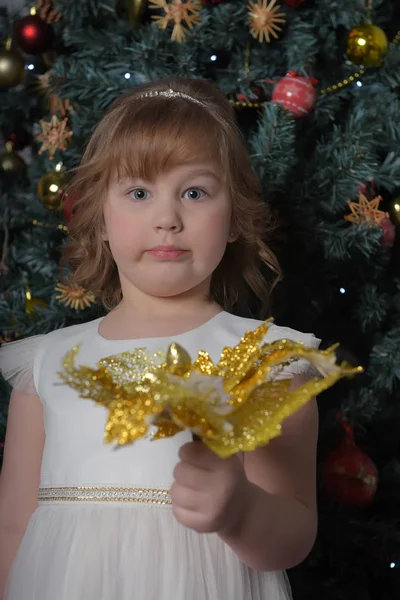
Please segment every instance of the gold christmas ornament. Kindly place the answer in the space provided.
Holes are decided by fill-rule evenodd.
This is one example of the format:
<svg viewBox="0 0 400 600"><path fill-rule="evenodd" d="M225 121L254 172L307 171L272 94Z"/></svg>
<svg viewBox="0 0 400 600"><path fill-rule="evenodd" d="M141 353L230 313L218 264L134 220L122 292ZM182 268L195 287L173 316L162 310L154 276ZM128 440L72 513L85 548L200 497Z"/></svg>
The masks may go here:
<svg viewBox="0 0 400 600"><path fill-rule="evenodd" d="M72 136L72 132L68 126L68 120L66 117L61 120L54 114L51 118L50 123L40 119L40 124L42 128L42 133L37 136L36 139L43 143L38 153L41 154L45 151L49 151L49 158L52 159L57 150L64 151L66 148L69 141Z"/></svg>
<svg viewBox="0 0 400 600"><path fill-rule="evenodd" d="M18 176L24 174L26 169L26 164L22 157L13 150L13 144L10 140L5 145L5 152L0 155L0 171L8 174L12 174Z"/></svg>
<svg viewBox="0 0 400 600"><path fill-rule="evenodd" d="M78 285L68 281L65 285L60 283L55 287L56 292L60 292L56 299L61 303L76 310L83 310L89 307L96 302L94 295Z"/></svg>
<svg viewBox="0 0 400 600"><path fill-rule="evenodd" d="M128 9L128 13L129 23L133 26L138 24L143 13L148 0L127 0Z"/></svg>
<svg viewBox="0 0 400 600"><path fill-rule="evenodd" d="M356 224L365 224L373 226L380 226L380 225L384 219L389 218L389 214L383 211L379 210L379 205L382 200L381 196L378 196L369 201L363 193L359 192L359 202L347 202L351 211L351 214L344 217L346 221Z"/></svg>
<svg viewBox="0 0 400 600"><path fill-rule="evenodd" d="M361 372L361 367L355 369L346 364L336 365L335 347L323 351L307 348L300 343L285 339L263 344L269 325L267 321L253 332L247 332L237 346L224 348L218 363L214 364L208 353L200 350L194 362L184 349L175 343L171 344L166 355L161 352L149 355L144 348L99 360L96 368L75 365L80 346L72 349L63 359L63 370L58 376L82 397L92 400L108 409L108 421L106 425L105 440L120 445L129 444L145 436L151 426L156 430L152 440L169 437L188 428L219 456L226 457L241 451L250 451L281 434L282 422L308 402L312 397L331 386L342 377ZM285 376L284 368L299 359L307 360L320 374L293 391L290 374Z"/></svg>
<svg viewBox="0 0 400 600"><path fill-rule="evenodd" d="M166 0L149 0L150 4L150 8L155 10L160 9L164 10L164 15L155 15L151 18L156 21L156 25L162 30L166 29L169 23L173 24L171 39L179 43L182 43L186 34L185 26L189 29L193 29L194 25L200 24L201 20L200 14L202 7L200 0L170 0L170 3Z"/></svg>
<svg viewBox="0 0 400 600"><path fill-rule="evenodd" d="M66 187L69 181L69 177L63 169L60 162L53 171L42 176L38 183L37 192L40 200L46 209L51 210L61 210L63 206L63 199Z"/></svg>
<svg viewBox="0 0 400 600"><path fill-rule="evenodd" d="M400 224L400 197L398 197L393 200L390 205L390 212L392 219L397 226L399 226Z"/></svg>
<svg viewBox="0 0 400 600"><path fill-rule="evenodd" d="M31 293L28 289L26 292L25 308L25 312L30 316L34 316L37 312L37 308L48 308L48 306L46 302L40 298L38 298L32 297Z"/></svg>
<svg viewBox="0 0 400 600"><path fill-rule="evenodd" d="M276 0L253 0L248 6L248 21L250 28L250 34L260 42L266 41L268 43L271 41L272 37L277 39L282 29L280 25L286 23L285 13L279 12L282 6L276 5Z"/></svg>
<svg viewBox="0 0 400 600"><path fill-rule="evenodd" d="M22 83L25 77L25 62L21 53L17 50L11 47L11 40L7 40L4 48L0 49L0 89L6 89L14 87Z"/></svg>
<svg viewBox="0 0 400 600"><path fill-rule="evenodd" d="M380 67L388 51L388 40L384 31L377 26L369 23L365 23L353 28L348 34L345 46L345 51L347 56L352 63L356 65L361 65L365 67Z"/></svg>

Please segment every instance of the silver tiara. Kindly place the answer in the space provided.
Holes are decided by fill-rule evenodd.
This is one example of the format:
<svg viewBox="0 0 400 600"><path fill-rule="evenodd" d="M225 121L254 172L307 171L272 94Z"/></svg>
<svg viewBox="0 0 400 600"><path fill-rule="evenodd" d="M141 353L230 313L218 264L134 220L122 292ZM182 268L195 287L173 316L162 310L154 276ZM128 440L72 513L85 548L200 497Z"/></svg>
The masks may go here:
<svg viewBox="0 0 400 600"><path fill-rule="evenodd" d="M158 91L157 90L143 93L137 97L140 98L148 98L157 97L161 96L167 98L182 98L188 100L201 106L205 107L205 104L197 99L189 95L182 92L175 91L171 89L166 90Z"/></svg>

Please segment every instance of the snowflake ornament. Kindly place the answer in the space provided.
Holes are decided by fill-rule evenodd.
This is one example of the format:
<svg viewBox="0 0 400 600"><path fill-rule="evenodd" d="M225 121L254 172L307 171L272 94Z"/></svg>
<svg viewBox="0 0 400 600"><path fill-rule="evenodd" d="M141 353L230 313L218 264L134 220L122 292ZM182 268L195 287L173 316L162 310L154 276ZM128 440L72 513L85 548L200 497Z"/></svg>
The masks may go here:
<svg viewBox="0 0 400 600"><path fill-rule="evenodd" d="M379 206L382 200L382 196L375 196L372 200L368 200L366 196L360 192L358 202L348 202L351 214L344 217L346 221L361 225L366 224L372 226L380 226L385 219L389 218L389 213L379 210Z"/></svg>
<svg viewBox="0 0 400 600"><path fill-rule="evenodd" d="M71 282L67 282L67 284L58 283L55 288L55 291L59 292L59 295L55 297L58 301L75 310L83 310L89 307L96 302L94 295L80 286Z"/></svg>
<svg viewBox="0 0 400 600"><path fill-rule="evenodd" d="M65 118L60 121L56 115L53 115L50 122L40 120L40 124L42 128L42 133L37 136L36 139L43 143L38 153L41 154L45 151L49 151L49 158L52 159L57 150L64 151L69 140L72 136L72 131L69 130L68 125L68 119Z"/></svg>
<svg viewBox="0 0 400 600"><path fill-rule="evenodd" d="M186 33L184 26L192 30L194 25L198 25L201 21L200 13L202 8L202 3L198 0L172 0L169 2L166 0L150 0L150 8L155 10L160 9L164 10L164 15L155 15L151 17L156 21L156 25L161 29L166 29L169 23L173 23L173 27L171 39L179 43L183 43Z"/></svg>
<svg viewBox="0 0 400 600"><path fill-rule="evenodd" d="M282 31L282 27L279 25L286 23L285 13L279 11L282 7L279 5L275 6L277 0L253 0L248 6L248 22L250 26L250 31L254 38L258 39L259 42L263 42L264 38L268 44L271 40L271 36L276 39L279 37L278 33Z"/></svg>

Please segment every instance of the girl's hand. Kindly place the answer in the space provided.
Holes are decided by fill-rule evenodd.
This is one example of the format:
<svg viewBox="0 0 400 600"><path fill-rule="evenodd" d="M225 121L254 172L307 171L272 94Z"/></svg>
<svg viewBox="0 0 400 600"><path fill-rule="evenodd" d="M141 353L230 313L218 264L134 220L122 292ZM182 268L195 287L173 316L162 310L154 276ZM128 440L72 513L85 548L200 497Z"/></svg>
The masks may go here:
<svg viewBox="0 0 400 600"><path fill-rule="evenodd" d="M174 469L174 482L171 489L173 512L179 523L201 533L207 533L216 532L222 534L230 531L237 526L246 510L252 487L245 474L244 467L240 459L236 456L225 459L221 459L201 442L196 441L183 445L179 452L180 461Z"/></svg>

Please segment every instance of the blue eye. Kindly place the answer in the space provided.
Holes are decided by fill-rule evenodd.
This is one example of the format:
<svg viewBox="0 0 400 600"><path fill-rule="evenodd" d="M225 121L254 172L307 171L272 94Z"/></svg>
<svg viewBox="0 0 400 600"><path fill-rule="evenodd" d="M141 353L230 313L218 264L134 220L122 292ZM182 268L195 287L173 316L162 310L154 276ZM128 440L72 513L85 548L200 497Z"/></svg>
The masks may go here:
<svg viewBox="0 0 400 600"><path fill-rule="evenodd" d="M205 191L199 188L190 188L185 192L184 197L188 199L196 201L201 199L206 195Z"/></svg>
<svg viewBox="0 0 400 600"><path fill-rule="evenodd" d="M148 199L149 195L148 191L142 188L135 188L129 192L129 196L135 200L140 201L142 201Z"/></svg>

